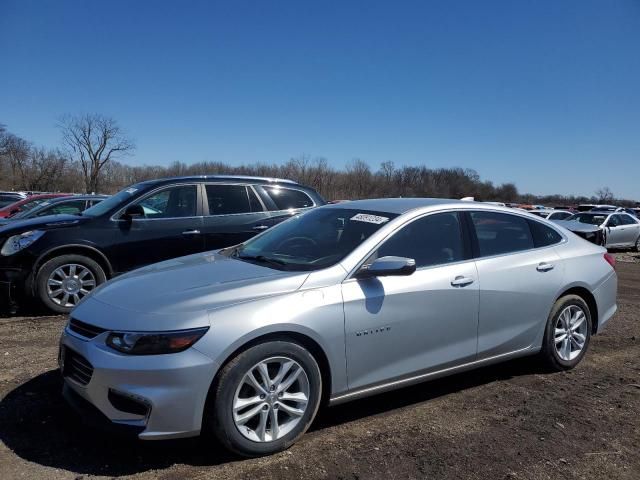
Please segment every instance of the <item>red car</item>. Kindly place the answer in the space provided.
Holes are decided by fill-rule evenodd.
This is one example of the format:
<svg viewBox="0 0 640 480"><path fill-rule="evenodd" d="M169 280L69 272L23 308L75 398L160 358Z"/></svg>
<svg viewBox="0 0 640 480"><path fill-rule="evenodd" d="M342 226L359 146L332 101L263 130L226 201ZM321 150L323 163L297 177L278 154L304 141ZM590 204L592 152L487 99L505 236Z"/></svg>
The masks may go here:
<svg viewBox="0 0 640 480"><path fill-rule="evenodd" d="M0 218L8 218L20 212L31 209L48 199L62 197L70 196L70 194L62 193L56 194L39 194L31 196L8 205L0 210Z"/></svg>

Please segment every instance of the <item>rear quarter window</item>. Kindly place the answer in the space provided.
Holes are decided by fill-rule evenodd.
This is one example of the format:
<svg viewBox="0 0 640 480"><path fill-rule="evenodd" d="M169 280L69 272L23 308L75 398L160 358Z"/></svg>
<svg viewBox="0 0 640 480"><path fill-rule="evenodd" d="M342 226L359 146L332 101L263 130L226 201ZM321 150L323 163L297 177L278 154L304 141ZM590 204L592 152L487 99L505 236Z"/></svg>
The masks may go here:
<svg viewBox="0 0 640 480"><path fill-rule="evenodd" d="M529 221L529 223L534 243L534 245L536 248L548 246L562 242L562 236L558 232L551 228L539 222L535 221Z"/></svg>
<svg viewBox="0 0 640 480"><path fill-rule="evenodd" d="M276 206L276 210L282 210L308 208L314 206L314 203L310 196L302 191L274 186L264 186L264 190Z"/></svg>
<svg viewBox="0 0 640 480"><path fill-rule="evenodd" d="M527 219L514 215L495 212L471 212L471 218L478 242L479 253L481 257L497 255L527 250L534 248L534 241Z"/></svg>

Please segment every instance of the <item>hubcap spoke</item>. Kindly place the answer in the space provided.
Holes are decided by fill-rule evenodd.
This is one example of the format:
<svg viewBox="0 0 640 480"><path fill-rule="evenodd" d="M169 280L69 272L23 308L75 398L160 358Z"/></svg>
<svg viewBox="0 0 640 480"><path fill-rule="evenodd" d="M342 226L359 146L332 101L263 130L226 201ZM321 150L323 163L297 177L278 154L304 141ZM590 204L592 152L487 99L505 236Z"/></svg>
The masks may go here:
<svg viewBox="0 0 640 480"><path fill-rule="evenodd" d="M305 410L291 407L288 405L284 403L280 402L279 407L281 409L287 413L294 416L301 416L303 415Z"/></svg>
<svg viewBox="0 0 640 480"><path fill-rule="evenodd" d="M235 416L235 420L237 425L243 425L246 423L261 411L263 407L262 405L257 405L246 412L242 414Z"/></svg>

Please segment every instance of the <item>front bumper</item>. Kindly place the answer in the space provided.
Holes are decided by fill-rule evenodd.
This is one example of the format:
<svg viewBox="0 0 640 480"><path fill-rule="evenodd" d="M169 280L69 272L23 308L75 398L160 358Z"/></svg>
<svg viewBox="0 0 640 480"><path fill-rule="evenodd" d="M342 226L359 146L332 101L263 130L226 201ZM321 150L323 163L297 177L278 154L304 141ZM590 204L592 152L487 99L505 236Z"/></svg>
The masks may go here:
<svg viewBox="0 0 640 480"><path fill-rule="evenodd" d="M68 352L59 362L64 363L81 359L81 376L72 374L74 366L62 365L67 399L89 423L99 426L106 424L120 430L133 431L141 439L159 439L189 437L200 434L205 402L217 367L211 359L193 348L180 353L161 355L137 356L121 354L107 347L104 342L108 333L103 333L92 339L86 339L65 328L60 341L62 351ZM133 413L136 409L127 407L126 398L146 407L143 412ZM114 394L125 401L125 407L114 399ZM89 403L93 408L86 408Z"/></svg>
<svg viewBox="0 0 640 480"><path fill-rule="evenodd" d="M18 268L6 268L0 267L0 310L5 310L10 309L17 304L19 297L24 294L28 276L29 276L29 270Z"/></svg>

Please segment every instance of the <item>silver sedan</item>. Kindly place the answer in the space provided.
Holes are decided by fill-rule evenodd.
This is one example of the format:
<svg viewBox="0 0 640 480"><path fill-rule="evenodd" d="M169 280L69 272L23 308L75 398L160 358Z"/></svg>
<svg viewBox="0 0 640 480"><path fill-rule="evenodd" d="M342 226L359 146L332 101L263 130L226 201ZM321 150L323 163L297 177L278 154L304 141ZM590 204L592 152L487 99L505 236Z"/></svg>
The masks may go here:
<svg viewBox="0 0 640 480"><path fill-rule="evenodd" d="M552 370L574 368L584 356L592 336L602 330L616 310L617 279L614 259L604 250L547 221L511 209L479 203L428 199L384 199L349 202L322 207L294 217L236 247L166 261L126 274L99 287L74 310L62 334L59 361L65 381L64 396L84 414L111 426L134 432L141 440L185 437L212 431L224 446L246 457L269 454L289 447L309 428L321 404L335 404L517 357L535 355Z"/></svg>

